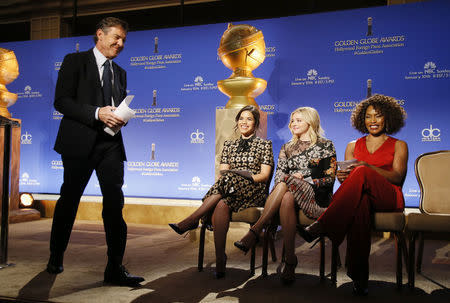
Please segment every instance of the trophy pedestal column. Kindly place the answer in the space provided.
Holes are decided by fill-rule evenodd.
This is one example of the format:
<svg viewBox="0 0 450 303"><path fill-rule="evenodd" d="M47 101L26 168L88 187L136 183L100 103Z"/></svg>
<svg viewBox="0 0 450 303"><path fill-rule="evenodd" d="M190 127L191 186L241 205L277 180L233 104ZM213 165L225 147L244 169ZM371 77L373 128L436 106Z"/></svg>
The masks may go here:
<svg viewBox="0 0 450 303"><path fill-rule="evenodd" d="M20 155L21 133L21 127L13 127L11 130L11 148L10 171L10 191L9 198L10 196L9 209L9 222L12 223L21 222L39 219L41 214L35 209L19 209L19 189L20 167ZM0 132L0 158L3 157L5 141L3 132ZM3 164L0 160L0 170L3 170ZM10 119L17 121L21 124L21 119ZM0 182L3 182L3 176L0 176ZM3 194L0 187L0 195Z"/></svg>
<svg viewBox="0 0 450 303"><path fill-rule="evenodd" d="M258 96L263 93L267 86L267 81L263 79L251 77L236 77L234 78L230 78L218 81L218 88L221 92L230 97L225 107L227 109L235 108L240 109L247 105L252 105L259 108L258 104L256 103L254 98Z"/></svg>
<svg viewBox="0 0 450 303"><path fill-rule="evenodd" d="M216 109L216 121L215 152L215 180L217 180L219 175L220 158L222 153L223 145L225 140L236 139L239 137L239 130L235 131L234 127L236 126L235 118L237 114L241 108L231 108L227 109ZM256 134L258 137L266 139L267 137L267 113L260 110L260 124L257 130Z"/></svg>

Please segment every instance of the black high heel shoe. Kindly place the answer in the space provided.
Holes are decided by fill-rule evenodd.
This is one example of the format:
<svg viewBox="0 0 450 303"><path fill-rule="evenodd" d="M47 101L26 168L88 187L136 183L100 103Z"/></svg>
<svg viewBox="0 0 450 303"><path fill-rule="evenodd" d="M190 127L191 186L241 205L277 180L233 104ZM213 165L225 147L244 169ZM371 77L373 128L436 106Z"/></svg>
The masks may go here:
<svg viewBox="0 0 450 303"><path fill-rule="evenodd" d="M183 235L185 232L196 229L198 227L199 223L197 221L197 223L191 226L190 226L185 230L181 230L176 223L169 223L168 225L176 232L180 235Z"/></svg>
<svg viewBox="0 0 450 303"><path fill-rule="evenodd" d="M296 256L295 262L293 263L284 262L285 266L282 274L281 275L281 282L285 285L289 285L295 282L295 268L296 268L298 264L298 260ZM293 270L291 271L294 273L287 273L287 269Z"/></svg>
<svg viewBox="0 0 450 303"><path fill-rule="evenodd" d="M314 235L308 232L306 229L299 225L297 225L297 230L300 235L306 242L310 243L314 241L313 245L309 248L312 249L320 240L320 234Z"/></svg>
<svg viewBox="0 0 450 303"><path fill-rule="evenodd" d="M235 243L234 241L234 246L238 248L244 252L246 254L247 254L251 247L247 247L242 241L236 241ZM249 231L255 238L256 239L255 243L256 245L259 241L259 235L251 228L250 227Z"/></svg>
<svg viewBox="0 0 450 303"><path fill-rule="evenodd" d="M352 291L354 295L359 296L367 296L368 294L368 290L367 281L362 282L362 281L353 280L353 289Z"/></svg>
<svg viewBox="0 0 450 303"><path fill-rule="evenodd" d="M227 260L227 256L228 255L224 254L224 271L217 271L217 261L216 264L216 270L214 271L214 275L216 279L220 279L224 278L226 273L225 272Z"/></svg>

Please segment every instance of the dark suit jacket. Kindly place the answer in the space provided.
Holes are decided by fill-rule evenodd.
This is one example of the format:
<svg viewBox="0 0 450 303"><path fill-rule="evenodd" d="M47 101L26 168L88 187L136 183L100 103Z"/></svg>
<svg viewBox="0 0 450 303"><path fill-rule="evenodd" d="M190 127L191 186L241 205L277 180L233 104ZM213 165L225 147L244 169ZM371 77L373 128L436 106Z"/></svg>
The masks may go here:
<svg viewBox="0 0 450 303"><path fill-rule="evenodd" d="M75 53L66 55L60 69L56 86L54 106L56 110L63 114L63 115L54 147L54 150L64 156L71 157L85 158L89 156L99 135L105 136L103 123L95 119L95 108L104 106L102 88L93 50L93 48L85 52ZM116 105L124 99L126 95L126 73L123 69L113 62L114 82L113 94ZM121 132L119 132L114 139L119 141L122 147L124 162L126 159Z"/></svg>

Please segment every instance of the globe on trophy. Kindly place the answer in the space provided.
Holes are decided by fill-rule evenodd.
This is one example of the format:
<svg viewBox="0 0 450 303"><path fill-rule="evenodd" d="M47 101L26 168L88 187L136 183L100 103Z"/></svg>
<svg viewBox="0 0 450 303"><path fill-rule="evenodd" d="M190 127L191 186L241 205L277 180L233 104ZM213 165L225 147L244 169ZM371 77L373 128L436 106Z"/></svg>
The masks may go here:
<svg viewBox="0 0 450 303"><path fill-rule="evenodd" d="M262 93L263 93L267 86L267 82L263 79L255 78L252 73L265 59L265 44L262 32L254 27L246 24L234 25L230 23L222 36L218 50L219 57L225 66L233 71L230 78L218 81L218 86L219 90L230 98L224 108L241 108L247 105L252 105L259 108L254 99Z"/></svg>
<svg viewBox="0 0 450 303"><path fill-rule="evenodd" d="M17 94L11 93L6 89L6 85L14 81L18 77L19 73L19 69L17 60L15 55L13 51L4 48L0 48L0 115L5 116L3 117L11 118L11 114L9 112L7 108L15 103L17 99Z"/></svg>

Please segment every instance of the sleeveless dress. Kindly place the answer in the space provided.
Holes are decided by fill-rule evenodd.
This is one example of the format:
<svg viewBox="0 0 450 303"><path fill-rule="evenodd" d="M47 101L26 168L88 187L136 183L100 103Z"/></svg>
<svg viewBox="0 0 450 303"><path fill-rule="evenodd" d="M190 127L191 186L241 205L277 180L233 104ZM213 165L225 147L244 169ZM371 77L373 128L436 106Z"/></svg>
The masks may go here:
<svg viewBox="0 0 450 303"><path fill-rule="evenodd" d="M367 148L366 141L367 135L358 139L355 144L354 152L354 156L357 160L366 162L371 165L378 167L385 170L391 171L393 168L392 166L394 158L395 150L395 146L397 139L390 137L373 153L370 153ZM397 198L396 203L398 210L403 210L404 206L404 199L401 187L392 183L391 185L395 190L397 194Z"/></svg>
<svg viewBox="0 0 450 303"><path fill-rule="evenodd" d="M204 196L203 201L210 196L218 193L233 212L237 212L250 207L257 207L264 206L268 193L266 182L255 182L240 175L230 172L224 172L220 177ZM229 164L231 169L250 171L253 175L261 172L261 165L264 164L274 166L272 147L272 142L255 136L248 139L243 139L229 140L225 141L221 157L221 164Z"/></svg>
<svg viewBox="0 0 450 303"><path fill-rule="evenodd" d="M336 168L336 155L334 146L332 141L323 138L319 138L315 144L311 146L310 141L303 141L299 140L293 144L287 143L282 146L278 159L277 168L275 175L275 186L281 182L286 183L288 189L293 195L298 209L302 209L305 215L310 218L316 219L324 212L330 201L332 195ZM291 175L297 173L301 173L304 179L301 180ZM312 179L312 184L304 180L309 177Z"/></svg>
<svg viewBox="0 0 450 303"><path fill-rule="evenodd" d="M379 173L370 167L363 165L354 168L346 179L334 194L330 205L318 220L323 230L335 245L340 245L346 236L347 240L347 254L346 259L347 275L355 281L367 281L369 276L369 258L371 246L371 229L374 212L392 212L403 211L404 203L401 187L393 184ZM394 159L396 139L390 137L373 153L368 152L366 144L366 136L356 140L353 156L358 160L364 161L371 165L387 170L393 170L392 164Z"/></svg>

